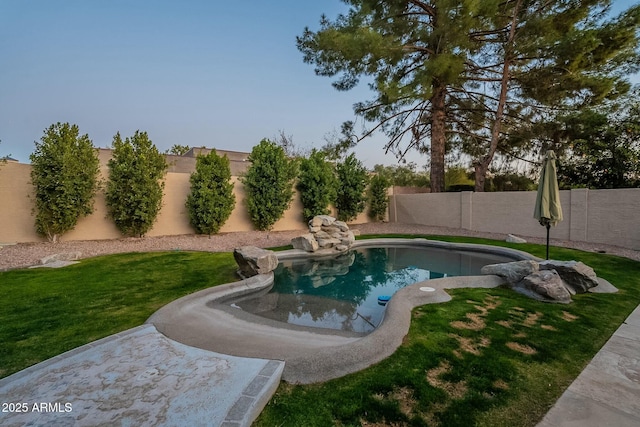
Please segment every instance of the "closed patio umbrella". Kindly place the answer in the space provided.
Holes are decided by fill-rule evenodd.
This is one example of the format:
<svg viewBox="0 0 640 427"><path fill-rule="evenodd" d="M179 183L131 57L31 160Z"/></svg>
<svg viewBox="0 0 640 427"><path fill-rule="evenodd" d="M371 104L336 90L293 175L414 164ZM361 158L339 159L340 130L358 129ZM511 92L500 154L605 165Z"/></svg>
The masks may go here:
<svg viewBox="0 0 640 427"><path fill-rule="evenodd" d="M542 225L546 227L546 258L549 259L549 234L550 226L556 224L563 219L562 209L561 207L555 160L557 158L553 150L548 150L545 157L538 186L534 216Z"/></svg>

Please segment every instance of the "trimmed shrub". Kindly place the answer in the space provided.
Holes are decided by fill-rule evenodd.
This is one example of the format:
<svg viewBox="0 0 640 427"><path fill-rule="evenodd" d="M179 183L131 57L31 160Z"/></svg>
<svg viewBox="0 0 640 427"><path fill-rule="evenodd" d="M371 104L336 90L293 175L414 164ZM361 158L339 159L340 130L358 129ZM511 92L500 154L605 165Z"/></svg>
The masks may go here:
<svg viewBox="0 0 640 427"><path fill-rule="evenodd" d="M325 153L313 149L309 157L301 160L297 188L300 193L301 200L303 207L303 217L306 222L315 216L331 213L328 208L331 202L335 199L336 193L336 180L335 171L333 165L325 159Z"/></svg>
<svg viewBox="0 0 640 427"><path fill-rule="evenodd" d="M292 201L293 195L293 184L296 174L296 163L288 159L282 147L264 138L252 151L248 158L252 163L245 175L241 178L246 192L246 201L249 215L252 222L258 230L270 230L277 221L282 217Z"/></svg>
<svg viewBox="0 0 640 427"><path fill-rule="evenodd" d="M357 160L354 154L350 154L343 162L337 164L336 168L338 181L337 195L335 205L338 210L338 219L344 221L349 221L355 219L360 212L364 211L366 204L366 196L365 192L368 181L368 172L359 160Z"/></svg>
<svg viewBox="0 0 640 427"><path fill-rule="evenodd" d="M371 178L369 189L369 214L370 218L376 221L381 221L385 219L388 205L388 197L387 190L391 184L385 176L380 175L376 175Z"/></svg>
<svg viewBox="0 0 640 427"><path fill-rule="evenodd" d="M35 221L38 234L45 236L51 241L56 242L59 236L75 227L79 219L93 213L93 199L98 188L99 162L96 151L87 134L81 136L77 125L64 124L58 123L47 128L40 142L36 142L35 152L30 155L32 166L31 177L35 192Z"/></svg>
<svg viewBox="0 0 640 427"><path fill-rule="evenodd" d="M233 192L233 183L230 182L231 178L230 163L226 155L223 157L218 155L213 149L207 156L201 155L197 156L195 171L190 176L191 189L186 201L186 207L188 211L191 224L197 233L210 235L217 233L230 216L235 205L235 196Z"/></svg>
<svg viewBox="0 0 640 427"><path fill-rule="evenodd" d="M117 228L126 236L143 236L151 229L161 208L164 184L162 180L167 169L167 164L165 159L148 137L146 132L136 131L134 135L123 142L118 132L113 138L113 157L108 163L110 175L107 187L106 198L109 214L114 221Z"/></svg>

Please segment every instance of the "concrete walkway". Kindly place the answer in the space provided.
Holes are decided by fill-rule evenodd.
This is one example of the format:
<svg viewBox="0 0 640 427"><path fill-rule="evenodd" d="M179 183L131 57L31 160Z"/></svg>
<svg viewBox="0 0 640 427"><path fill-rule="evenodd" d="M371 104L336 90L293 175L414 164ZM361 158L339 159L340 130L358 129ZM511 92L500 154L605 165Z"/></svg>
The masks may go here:
<svg viewBox="0 0 640 427"><path fill-rule="evenodd" d="M603 426L622 427L640 427L640 306L638 306L596 355L585 369L570 386L540 423L537 427L599 427Z"/></svg>
<svg viewBox="0 0 640 427"><path fill-rule="evenodd" d="M234 357L186 346L166 338L151 325L147 324L106 338L55 357L0 380L0 425L5 427L30 425L81 426L109 425L128 426L248 426L255 419L278 387L284 364L279 361Z"/></svg>

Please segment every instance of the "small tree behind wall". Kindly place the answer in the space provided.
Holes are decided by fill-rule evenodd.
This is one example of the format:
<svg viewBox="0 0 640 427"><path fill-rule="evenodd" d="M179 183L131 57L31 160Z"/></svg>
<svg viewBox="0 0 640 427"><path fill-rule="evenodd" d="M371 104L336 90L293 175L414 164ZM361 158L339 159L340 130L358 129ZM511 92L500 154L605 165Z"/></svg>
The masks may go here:
<svg viewBox="0 0 640 427"><path fill-rule="evenodd" d="M31 177L35 192L35 201L36 229L39 234L45 236L51 241L56 242L59 236L75 227L79 218L89 215L93 212L93 199L98 187L99 162L96 151L87 134L80 136L78 126L58 123L47 128L40 142L36 142L35 152L30 155L32 166Z"/></svg>
<svg viewBox="0 0 640 427"><path fill-rule="evenodd" d="M356 159L355 155L351 154L342 162L337 164L336 168L338 181L337 195L335 205L338 210L338 219L345 221L349 221L355 219L359 213L364 211L366 204L366 196L365 192L368 181L368 175L367 171L360 161Z"/></svg>
<svg viewBox="0 0 640 427"><path fill-rule="evenodd" d="M147 233L153 225L161 208L164 184L163 180L167 167L166 160L148 137L146 132L136 131L133 136L122 141L119 132L113 138L113 157L108 163L110 174L106 194L106 200L110 215L113 219L117 227L124 235L140 237Z"/></svg>
<svg viewBox="0 0 640 427"><path fill-rule="evenodd" d="M390 182L384 175L375 175L371 180L369 187L369 215L373 220L380 221L384 220L387 211L388 203L388 197L387 190L390 186Z"/></svg>
<svg viewBox="0 0 640 427"><path fill-rule="evenodd" d="M296 174L296 163L288 159L282 147L264 138L258 145L254 147L248 159L252 163L246 173L241 179L246 192L246 201L249 215L254 226L259 230L270 230L277 220L281 218L293 199L293 184Z"/></svg>
<svg viewBox="0 0 640 427"><path fill-rule="evenodd" d="M297 188L300 193L301 200L303 207L303 217L306 222L315 216L330 213L328 207L335 198L336 194L336 180L335 171L333 165L325 160L325 153L313 149L309 157L301 160Z"/></svg>
<svg viewBox="0 0 640 427"><path fill-rule="evenodd" d="M223 157L218 155L214 149L207 155L198 155L196 162L196 169L190 176L191 190L187 198L186 204L189 214L190 222L198 234L213 234L217 233L230 216L235 205L235 196L233 192L233 183L230 182L231 178L230 163L226 155Z"/></svg>

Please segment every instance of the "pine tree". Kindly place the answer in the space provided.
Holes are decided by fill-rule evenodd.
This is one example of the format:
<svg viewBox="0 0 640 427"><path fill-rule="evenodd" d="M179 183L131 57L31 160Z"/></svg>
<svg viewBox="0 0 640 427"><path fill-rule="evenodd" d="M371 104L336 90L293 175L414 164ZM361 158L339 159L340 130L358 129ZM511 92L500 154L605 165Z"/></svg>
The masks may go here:
<svg viewBox="0 0 640 427"><path fill-rule="evenodd" d="M431 158L430 183L432 192L444 192L445 152L448 128L447 114L451 112L451 96L462 95L471 57L479 53L482 46L474 39L474 35L487 29L490 22L489 18L498 12L499 2L495 0L463 0L455 2L446 0L424 1L393 1L351 0L351 10L345 15L339 15L334 22L322 17L320 31L313 32L306 28L302 36L297 39L298 48L303 52L305 62L316 64L316 73L325 76L341 75L333 85L338 90L352 89L363 75L372 79L371 88L376 92L376 99L355 105L355 113L376 125L357 139L362 139L380 128L391 138L385 148L402 154L411 149L429 153Z"/></svg>
<svg viewBox="0 0 640 427"><path fill-rule="evenodd" d="M464 151L474 156L476 191L483 191L486 173L497 151L507 152L513 151L516 140L507 138L519 127L528 127L532 121L543 119L559 111L569 109L574 111L593 106L626 93L629 89L628 74L637 68L638 31L640 23L640 6L636 6L607 21L602 21L611 1L585 0L579 2L531 0L516 0L505 3L503 14L496 15L492 31L484 34L487 53L472 59L480 66L470 78L477 86L467 85L467 92L475 95L476 107L467 111L485 111L485 117L476 121L477 127L466 133L471 142ZM465 135L465 128L458 127L459 135ZM483 82L482 91L477 90L479 82ZM478 120L478 113L472 120Z"/></svg>
<svg viewBox="0 0 640 427"><path fill-rule="evenodd" d="M318 76L340 76L333 86L340 90L352 89L362 77L369 79L376 99L356 104L355 113L374 126L360 135L353 135L353 122L343 125L344 145L356 143L379 129L388 135L389 141L385 148L401 156L411 149L430 154L431 192L444 191L445 152L455 147L475 158L477 190L481 190L486 171L497 149L507 153L506 134L548 109L596 102L606 97L623 93L628 88L622 76L637 68L637 36L640 6L635 6L616 19L602 23L610 0L554 1L530 0L465 0L397 1L349 0L350 11L332 21L322 16L320 30L313 32L307 28L297 42L306 62L315 64Z"/></svg>

